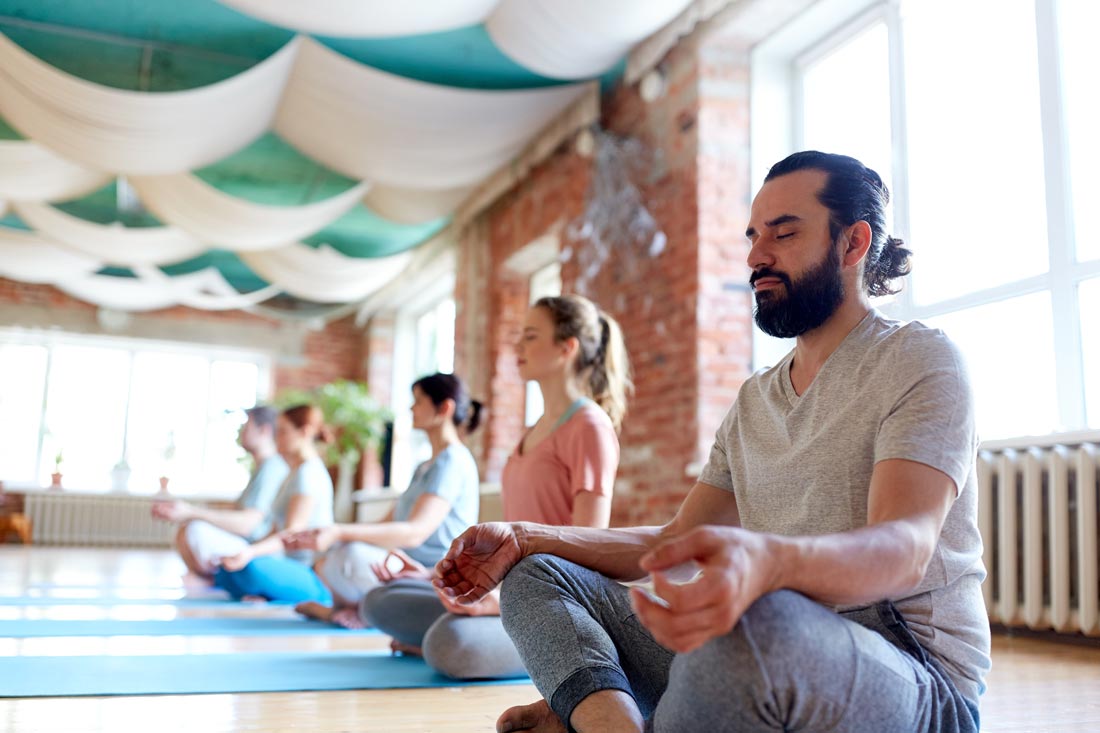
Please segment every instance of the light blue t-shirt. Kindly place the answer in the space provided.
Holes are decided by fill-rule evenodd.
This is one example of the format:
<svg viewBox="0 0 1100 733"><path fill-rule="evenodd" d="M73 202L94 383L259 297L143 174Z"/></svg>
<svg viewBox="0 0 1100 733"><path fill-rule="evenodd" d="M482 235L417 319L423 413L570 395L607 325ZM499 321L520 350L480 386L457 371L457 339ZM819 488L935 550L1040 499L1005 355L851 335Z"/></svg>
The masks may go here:
<svg viewBox="0 0 1100 733"><path fill-rule="evenodd" d="M406 521L420 496L427 494L433 494L450 503L450 510L441 524L420 546L406 550L411 557L427 567L433 566L443 557L455 538L478 521L479 503L479 477L476 461L468 449L459 442L449 446L434 458L419 465L415 471L409 487L398 500L395 510L395 521Z"/></svg>
<svg viewBox="0 0 1100 733"><path fill-rule="evenodd" d="M259 510L265 517L248 538L251 543L267 536L271 532L270 512L277 495L289 472L289 467L281 456L275 454L265 459L251 477L246 487L236 502L237 508L242 510L251 509Z"/></svg>
<svg viewBox="0 0 1100 733"><path fill-rule="evenodd" d="M308 460L295 470L289 472L273 504L269 519L271 529L280 531L286 528L287 513L291 499L299 495L311 496L313 500L310 515L304 528L324 527L334 523L333 506L333 483L326 467L319 456ZM315 554L309 551L287 553L288 557L308 563Z"/></svg>

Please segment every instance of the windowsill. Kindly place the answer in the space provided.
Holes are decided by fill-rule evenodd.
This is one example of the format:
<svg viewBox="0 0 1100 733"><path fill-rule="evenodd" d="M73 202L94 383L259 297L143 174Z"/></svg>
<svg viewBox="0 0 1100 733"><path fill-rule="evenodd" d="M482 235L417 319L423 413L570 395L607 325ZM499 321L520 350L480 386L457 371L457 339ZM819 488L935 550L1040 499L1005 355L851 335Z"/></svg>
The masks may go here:
<svg viewBox="0 0 1100 733"><path fill-rule="evenodd" d="M64 486L60 488L48 487L42 487L35 484L26 484L3 482L3 493L11 494L32 495L42 494L47 495L82 497L108 497L156 500L181 500L193 503L222 503L235 501L237 495L198 495L171 493L138 493L127 491L116 491L108 488L96 489Z"/></svg>

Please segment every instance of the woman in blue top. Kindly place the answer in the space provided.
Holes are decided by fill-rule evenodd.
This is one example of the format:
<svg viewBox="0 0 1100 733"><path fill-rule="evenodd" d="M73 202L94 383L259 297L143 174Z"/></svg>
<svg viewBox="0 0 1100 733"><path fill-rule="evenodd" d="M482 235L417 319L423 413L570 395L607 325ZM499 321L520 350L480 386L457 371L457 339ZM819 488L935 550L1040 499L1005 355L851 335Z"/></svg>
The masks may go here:
<svg viewBox="0 0 1100 733"><path fill-rule="evenodd" d="M310 598L327 598L327 590L311 576L308 565L314 558L309 551L284 553L284 537L287 533L331 524L333 520L333 483L316 447L317 442L332 442L332 431L324 424L321 409L311 405L298 405L284 410L277 420L275 440L277 449L291 470L273 501L265 523L272 528L267 536L245 547L236 554L221 558L221 568L215 573L215 583L235 597L252 596L276 600L300 600Z"/></svg>
<svg viewBox="0 0 1100 733"><path fill-rule="evenodd" d="M408 556L429 567L442 558L455 538L479 519L479 477L475 459L461 441L460 427L464 435L472 432L480 422L481 403L471 400L462 381L454 375L437 373L418 380L412 387L414 402L412 408L413 427L426 433L432 448L432 457L417 467L409 486L384 521L374 523L334 524L293 533L284 538L287 549L324 552L313 569L333 595L333 608L317 602L300 603L296 610L305 615L352 627L362 626L356 609L363 596L380 583L376 570L392 550L404 549Z"/></svg>

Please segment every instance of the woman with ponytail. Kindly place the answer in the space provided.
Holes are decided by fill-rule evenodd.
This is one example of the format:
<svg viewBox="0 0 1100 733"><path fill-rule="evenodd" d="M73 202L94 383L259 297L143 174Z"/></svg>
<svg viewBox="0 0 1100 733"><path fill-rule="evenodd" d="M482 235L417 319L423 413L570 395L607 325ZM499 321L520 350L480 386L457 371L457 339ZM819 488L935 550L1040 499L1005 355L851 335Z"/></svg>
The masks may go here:
<svg viewBox="0 0 1100 733"><path fill-rule="evenodd" d="M318 452L316 444L333 442L332 432L324 423L321 410L315 406L302 404L285 409L278 417L275 434L276 449L291 469L274 500L266 522L272 529L266 537L245 547L237 554L221 558L220 567L215 574L215 584L237 598L248 596L277 600L325 599L329 594L308 568L314 554L305 550L284 555L284 537L289 532L331 524L333 520L333 485L329 474Z"/></svg>
<svg viewBox="0 0 1100 733"><path fill-rule="evenodd" d="M608 527L612 490L619 459L618 433L632 387L625 347L618 324L581 295L541 298L529 309L516 350L520 377L538 384L544 400L544 414L522 439L503 469L501 487L504 519L554 525ZM427 662L438 671L457 679L516 677L527 673L499 618L499 596L495 590L476 604L460 605L437 592L427 581L430 566L412 564L402 558L402 569L394 574L382 566L378 571L394 580L365 596L362 618L394 638L394 650L423 654Z"/></svg>
<svg viewBox="0 0 1100 733"><path fill-rule="evenodd" d="M356 608L365 594L380 583L381 566L391 551L407 562L430 566L443 557L454 538L477 521L479 509L479 479L476 461L461 439L477 428L481 418L481 403L471 400L462 380L451 374L437 373L417 380L412 387L414 401L411 409L414 429L425 431L432 448L431 458L417 467L408 488L385 519L374 523L330 524L289 534L284 539L287 549L325 553L313 568L332 595L333 607L310 601L296 607L300 613L348 627L362 627Z"/></svg>

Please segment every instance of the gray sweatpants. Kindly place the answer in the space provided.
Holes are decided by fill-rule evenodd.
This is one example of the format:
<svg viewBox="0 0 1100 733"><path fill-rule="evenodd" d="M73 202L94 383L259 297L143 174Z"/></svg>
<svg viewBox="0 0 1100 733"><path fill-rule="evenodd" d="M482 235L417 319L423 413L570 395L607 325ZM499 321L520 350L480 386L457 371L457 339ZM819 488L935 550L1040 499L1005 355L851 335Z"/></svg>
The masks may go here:
<svg viewBox="0 0 1100 733"><path fill-rule="evenodd" d="M422 580L398 579L377 587L367 593L360 605L360 615L364 621L404 644L421 647L426 661L432 668L455 679L478 679L523 677L526 673L515 647L505 631L499 616L470 617L451 614L446 611L430 583Z"/></svg>
<svg viewBox="0 0 1100 733"><path fill-rule="evenodd" d="M568 724L574 708L587 696L600 690L617 689L633 695L651 731L788 731L977 733L977 707L963 698L939 665L917 642L889 601L840 615L792 591L779 591L759 599L731 632L690 653L677 655L660 646L638 621L630 605L627 588L591 570L547 554L526 557L508 575L501 591L504 624L537 687L559 717Z"/></svg>

